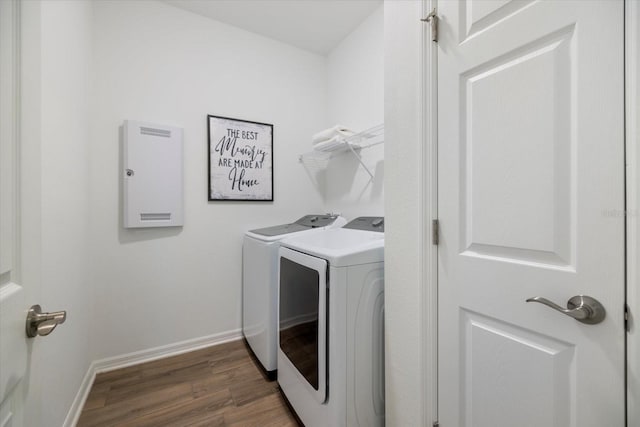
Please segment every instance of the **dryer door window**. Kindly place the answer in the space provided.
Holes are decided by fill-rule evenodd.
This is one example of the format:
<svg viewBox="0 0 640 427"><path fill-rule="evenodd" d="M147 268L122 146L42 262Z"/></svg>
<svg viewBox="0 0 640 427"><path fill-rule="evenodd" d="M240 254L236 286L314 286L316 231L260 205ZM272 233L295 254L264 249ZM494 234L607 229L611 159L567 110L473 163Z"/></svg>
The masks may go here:
<svg viewBox="0 0 640 427"><path fill-rule="evenodd" d="M311 386L318 400L324 401L326 394L326 318L327 314L326 297L326 261L298 253L292 255L280 256L279 343L280 349L306 382ZM309 259L310 263L303 264L300 259L291 259L300 257Z"/></svg>

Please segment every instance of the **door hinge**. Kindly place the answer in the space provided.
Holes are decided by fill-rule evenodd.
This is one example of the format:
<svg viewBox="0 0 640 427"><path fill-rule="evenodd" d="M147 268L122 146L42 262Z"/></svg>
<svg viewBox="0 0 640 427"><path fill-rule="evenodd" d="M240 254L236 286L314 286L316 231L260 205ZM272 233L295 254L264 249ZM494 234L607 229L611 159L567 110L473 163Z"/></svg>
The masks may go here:
<svg viewBox="0 0 640 427"><path fill-rule="evenodd" d="M438 421L434 421L433 423L433 427L439 427L439 423Z"/></svg>
<svg viewBox="0 0 640 427"><path fill-rule="evenodd" d="M624 312L624 326L626 331L629 332L630 330L630 310L628 305L626 304L625 303Z"/></svg>
<svg viewBox="0 0 640 427"><path fill-rule="evenodd" d="M432 41L437 43L438 39L438 22L439 18L437 15L436 8L434 8L427 16L427 17L421 19L421 21L430 23L431 25L431 29Z"/></svg>
<svg viewBox="0 0 640 427"><path fill-rule="evenodd" d="M432 244L434 245L438 245L439 243L439 220L437 219L433 219L432 222Z"/></svg>

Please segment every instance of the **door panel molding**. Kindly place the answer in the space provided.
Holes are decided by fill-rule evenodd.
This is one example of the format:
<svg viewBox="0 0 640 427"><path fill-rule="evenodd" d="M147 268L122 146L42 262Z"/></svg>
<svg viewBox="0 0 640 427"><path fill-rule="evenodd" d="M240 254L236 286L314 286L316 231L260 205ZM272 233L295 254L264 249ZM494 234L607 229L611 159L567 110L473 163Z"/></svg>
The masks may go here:
<svg viewBox="0 0 640 427"><path fill-rule="evenodd" d="M24 288L14 282L0 286L0 337L2 337L2 349L0 353L0 364L2 368L0 372L0 403L4 402L5 398L10 398L14 388L25 375L27 367L27 345L24 331L25 325L24 309L26 302Z"/></svg>
<svg viewBox="0 0 640 427"><path fill-rule="evenodd" d="M567 401L576 391L575 357L576 353L574 345L471 311L461 310L461 336L463 340L464 356L461 360L461 380L466 386L466 395L461 397L465 406L465 418L461 418L461 425L482 425L509 426L518 418L521 426L571 426L571 407L553 403ZM547 407L553 407L553 412L542 411L530 402L540 401L539 390L544 390L544 400ZM506 407L502 403L508 400L515 388L520 396L517 404ZM510 363L509 357L504 354L518 354L518 360L528 367L523 370L522 365ZM487 393L489 389L496 392Z"/></svg>
<svg viewBox="0 0 640 427"><path fill-rule="evenodd" d="M461 251L469 251L471 256L487 255L527 263L548 264L555 267L574 268L575 254L575 184L572 171L576 156L575 114L577 98L571 92L576 77L574 31L575 27L571 25L497 57L462 73L460 88L460 133L462 170L461 183ZM517 113L525 117L529 111L546 111L546 114L537 114L517 126L491 126L503 117ZM484 108L482 103L491 98L491 94L510 92L512 97L500 101L491 109ZM488 158L509 158L508 162L487 168ZM537 97L526 96L532 86L540 89Z"/></svg>
<svg viewBox="0 0 640 427"><path fill-rule="evenodd" d="M528 7L536 0L522 0L518 1L512 0L494 0L490 1L482 0L462 0L460 4L462 10L460 27L464 29L461 33L461 43L474 37L502 21Z"/></svg>
<svg viewBox="0 0 640 427"><path fill-rule="evenodd" d="M19 132L20 42L20 2L16 0L2 2L2 10L0 16L1 23L0 74L0 205L2 209L0 213L0 285L19 280L16 262L16 256L18 248L19 189L18 184L19 162L19 146L17 142L19 137Z"/></svg>

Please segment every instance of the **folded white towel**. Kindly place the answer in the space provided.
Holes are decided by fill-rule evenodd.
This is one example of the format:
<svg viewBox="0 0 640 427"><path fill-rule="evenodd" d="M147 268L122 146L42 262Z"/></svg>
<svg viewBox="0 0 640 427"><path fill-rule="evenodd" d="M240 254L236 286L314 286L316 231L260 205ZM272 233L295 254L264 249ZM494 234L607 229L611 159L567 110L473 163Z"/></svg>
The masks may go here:
<svg viewBox="0 0 640 427"><path fill-rule="evenodd" d="M332 138L318 143L313 146L313 150L324 152L339 151L348 148L342 137L337 135Z"/></svg>
<svg viewBox="0 0 640 427"><path fill-rule="evenodd" d="M337 125L330 128L317 133L312 137L312 144L318 144L330 140L336 136L345 137L351 136L355 133L342 125Z"/></svg>

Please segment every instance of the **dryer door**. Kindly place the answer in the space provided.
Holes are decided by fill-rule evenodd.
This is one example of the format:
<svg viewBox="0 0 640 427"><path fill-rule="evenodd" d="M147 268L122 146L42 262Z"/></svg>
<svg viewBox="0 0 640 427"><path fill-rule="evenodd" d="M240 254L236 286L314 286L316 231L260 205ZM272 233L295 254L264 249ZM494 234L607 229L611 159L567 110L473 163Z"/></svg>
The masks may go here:
<svg viewBox="0 0 640 427"><path fill-rule="evenodd" d="M315 397L318 402L322 403L326 400L327 390L327 307L327 261L285 248L280 248L279 275L279 348L295 371L295 376ZM279 370L287 369L287 366L278 366Z"/></svg>

